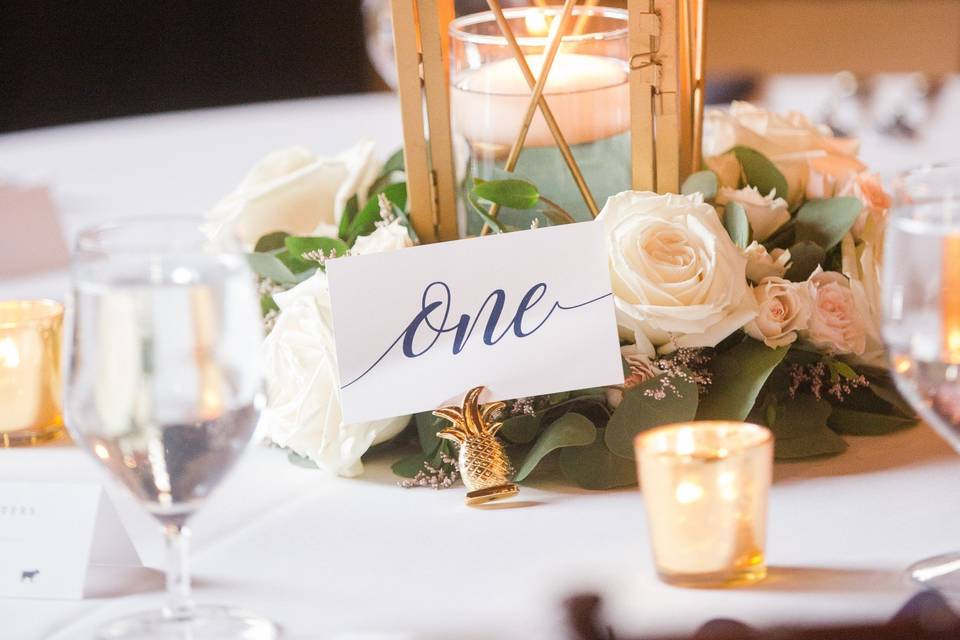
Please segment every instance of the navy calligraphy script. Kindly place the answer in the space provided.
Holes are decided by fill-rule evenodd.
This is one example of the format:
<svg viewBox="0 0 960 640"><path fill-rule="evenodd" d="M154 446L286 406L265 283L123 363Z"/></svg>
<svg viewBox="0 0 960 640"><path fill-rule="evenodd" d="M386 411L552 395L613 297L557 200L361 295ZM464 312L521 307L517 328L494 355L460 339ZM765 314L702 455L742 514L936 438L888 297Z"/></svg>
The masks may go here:
<svg viewBox="0 0 960 640"><path fill-rule="evenodd" d="M499 325L507 302L505 290L497 289L487 296L474 316L462 314L456 322L450 323L452 299L450 287L442 281L435 281L425 287L421 300L421 309L389 347L362 374L340 387L346 388L363 378L400 344L404 357L416 358L428 352L444 334L453 333L452 355L456 356L466 348L477 325L486 311L486 322L483 329L482 342L488 346L493 346L510 334L522 339L531 335L540 329L557 310L563 311L580 308L610 297L613 293L608 293L583 302L567 305L554 301L548 308L546 303L540 304L547 295L548 287L546 283L541 282L534 285L523 295L509 323L500 330ZM427 341L426 345L418 347L417 337L425 337Z"/></svg>

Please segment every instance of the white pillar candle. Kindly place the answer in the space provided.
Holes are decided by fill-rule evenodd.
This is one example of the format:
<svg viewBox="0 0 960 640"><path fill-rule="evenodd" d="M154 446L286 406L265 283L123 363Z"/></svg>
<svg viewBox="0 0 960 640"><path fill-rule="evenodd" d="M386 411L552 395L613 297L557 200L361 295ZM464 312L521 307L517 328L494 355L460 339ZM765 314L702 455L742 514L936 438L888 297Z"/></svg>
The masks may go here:
<svg viewBox="0 0 960 640"><path fill-rule="evenodd" d="M591 142L626 132L629 128L629 92L626 69L622 61L606 57L569 53L557 54L550 70L544 94L566 140L571 145ZM451 99L456 131L471 143L507 147L512 146L517 137L529 104L531 91L515 59L509 58L486 64L459 77L452 88ZM525 145L531 147L555 146L555 141L538 109L531 125ZM543 62L543 55L529 55L526 59L535 77L539 77Z"/></svg>

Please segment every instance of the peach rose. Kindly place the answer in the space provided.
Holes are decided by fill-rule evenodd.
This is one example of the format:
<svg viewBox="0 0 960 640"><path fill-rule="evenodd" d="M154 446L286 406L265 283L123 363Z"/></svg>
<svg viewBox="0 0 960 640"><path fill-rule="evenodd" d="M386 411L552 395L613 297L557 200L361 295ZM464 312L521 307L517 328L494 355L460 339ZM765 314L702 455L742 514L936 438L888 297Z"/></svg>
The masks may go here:
<svg viewBox="0 0 960 640"><path fill-rule="evenodd" d="M801 283L793 283L778 277L766 277L752 290L759 308L757 316L744 327L745 332L752 337L763 342L770 348L776 348L790 344L797 340L799 330L807 328L810 315L810 307L805 285Z"/></svg>

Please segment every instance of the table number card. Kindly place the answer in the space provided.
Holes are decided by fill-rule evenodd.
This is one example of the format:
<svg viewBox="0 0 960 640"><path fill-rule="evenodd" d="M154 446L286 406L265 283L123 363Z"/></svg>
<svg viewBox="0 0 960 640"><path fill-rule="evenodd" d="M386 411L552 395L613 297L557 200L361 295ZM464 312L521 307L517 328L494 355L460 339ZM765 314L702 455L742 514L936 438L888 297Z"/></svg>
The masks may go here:
<svg viewBox="0 0 960 640"><path fill-rule="evenodd" d="M336 259L327 262L345 424L368 421L428 410L458 402L466 390L483 384L488 390L483 402L622 383L622 369L602 226L594 223L582 223L426 245L393 252Z"/></svg>
<svg viewBox="0 0 960 640"><path fill-rule="evenodd" d="M30 483L1 482L0 487L0 597L81 599L89 564L139 566L140 561L112 505L102 488L98 484Z"/></svg>

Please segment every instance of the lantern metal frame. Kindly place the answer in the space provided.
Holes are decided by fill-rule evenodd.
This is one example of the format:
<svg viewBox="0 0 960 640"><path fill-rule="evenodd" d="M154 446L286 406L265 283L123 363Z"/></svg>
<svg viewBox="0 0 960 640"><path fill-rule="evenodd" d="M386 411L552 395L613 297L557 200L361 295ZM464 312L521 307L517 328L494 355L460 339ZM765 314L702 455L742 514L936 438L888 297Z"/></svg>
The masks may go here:
<svg viewBox="0 0 960 640"><path fill-rule="evenodd" d="M704 99L704 37L706 0L627 0L629 49L629 83L632 189L677 193L684 178L701 167L700 147ZM411 223L423 243L456 239L458 235L455 168L449 91L449 25L455 16L454 0L391 0L399 93L403 126L404 153ZM531 89L530 106L504 168L510 172L522 150L529 124L538 109L543 115L591 214L596 217L597 207L542 93L550 67L578 0L563 0L561 11L545 41L545 62L541 76L535 79L508 24L498 0L486 0ZM585 0L585 6L594 6L597 0Z"/></svg>

